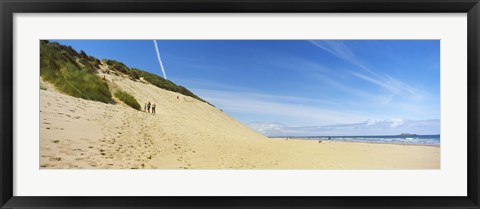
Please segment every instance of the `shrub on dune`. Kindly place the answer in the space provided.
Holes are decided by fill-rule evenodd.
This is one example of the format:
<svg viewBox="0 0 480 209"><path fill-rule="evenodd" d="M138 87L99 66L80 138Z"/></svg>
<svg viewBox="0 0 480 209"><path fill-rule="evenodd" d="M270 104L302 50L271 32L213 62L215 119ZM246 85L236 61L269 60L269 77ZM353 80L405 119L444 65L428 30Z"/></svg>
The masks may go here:
<svg viewBox="0 0 480 209"><path fill-rule="evenodd" d="M140 105L135 98L126 92L122 91L118 91L113 95L117 98L129 106L135 109L140 110L141 110L141 106Z"/></svg>
<svg viewBox="0 0 480 209"><path fill-rule="evenodd" d="M53 83L58 90L72 96L92 100L108 103L112 101L112 96L107 83L95 74L102 64L107 65L110 70L116 75L120 73L128 76L131 80L135 81L142 77L146 81L157 87L170 91L179 93L183 95L192 97L208 104L213 105L202 99L184 87L176 84L157 75L135 68L130 68L123 63L115 60L105 59L101 61L94 57L88 55L83 51L77 52L72 47L62 45L56 42L51 42L44 40L40 40L40 75L47 81ZM140 105L135 105L136 102L134 98L127 94L129 97L125 97L129 103L122 101L136 109L140 109Z"/></svg>
<svg viewBox="0 0 480 209"><path fill-rule="evenodd" d="M40 50L40 74L42 78L54 84L54 85L58 90L71 96L107 103L112 102L110 90L107 83L98 77L94 72L93 65L90 63L95 63L95 60L92 60L83 58L79 59L82 64L81 65L76 61L81 55L71 48L55 43L41 41Z"/></svg>

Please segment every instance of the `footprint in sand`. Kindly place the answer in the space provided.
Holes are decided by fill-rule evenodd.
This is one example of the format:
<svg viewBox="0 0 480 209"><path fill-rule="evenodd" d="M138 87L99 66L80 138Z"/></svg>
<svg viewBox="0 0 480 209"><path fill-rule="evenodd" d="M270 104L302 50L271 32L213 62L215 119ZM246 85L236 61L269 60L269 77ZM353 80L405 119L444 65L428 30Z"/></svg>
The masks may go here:
<svg viewBox="0 0 480 209"><path fill-rule="evenodd" d="M48 159L50 160L48 161L61 161L62 158L58 157L53 157Z"/></svg>

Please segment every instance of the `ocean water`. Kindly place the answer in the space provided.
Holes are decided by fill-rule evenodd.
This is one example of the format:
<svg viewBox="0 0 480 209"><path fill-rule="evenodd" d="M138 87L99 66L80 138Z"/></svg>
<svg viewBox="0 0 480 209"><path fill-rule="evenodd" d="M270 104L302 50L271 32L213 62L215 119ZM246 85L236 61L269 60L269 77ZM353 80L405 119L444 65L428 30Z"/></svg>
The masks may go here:
<svg viewBox="0 0 480 209"><path fill-rule="evenodd" d="M396 135L398 136L321 136L299 137L290 137L293 138L305 138L313 140L323 140L327 141L329 140L334 141L357 142L377 143L404 144L427 145L440 145L440 135L424 135L406 136L402 136Z"/></svg>

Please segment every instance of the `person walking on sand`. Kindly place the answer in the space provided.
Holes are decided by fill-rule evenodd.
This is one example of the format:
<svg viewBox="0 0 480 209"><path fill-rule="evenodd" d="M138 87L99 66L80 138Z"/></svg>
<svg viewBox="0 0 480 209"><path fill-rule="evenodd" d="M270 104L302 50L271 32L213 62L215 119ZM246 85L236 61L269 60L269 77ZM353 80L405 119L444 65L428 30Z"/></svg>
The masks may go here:
<svg viewBox="0 0 480 209"><path fill-rule="evenodd" d="M148 102L147 107L148 112L150 113L150 110L151 104L152 103Z"/></svg>
<svg viewBox="0 0 480 209"><path fill-rule="evenodd" d="M145 103L144 106L144 112L147 112L147 103Z"/></svg>
<svg viewBox="0 0 480 209"><path fill-rule="evenodd" d="M152 104L152 113L155 113L155 106L156 108L155 104Z"/></svg>

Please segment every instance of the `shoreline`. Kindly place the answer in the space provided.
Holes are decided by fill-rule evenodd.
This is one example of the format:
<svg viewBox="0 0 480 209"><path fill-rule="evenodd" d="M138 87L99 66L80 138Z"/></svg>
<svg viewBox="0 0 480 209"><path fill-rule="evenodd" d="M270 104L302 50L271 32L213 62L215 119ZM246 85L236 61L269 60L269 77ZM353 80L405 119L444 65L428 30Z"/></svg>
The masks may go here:
<svg viewBox="0 0 480 209"><path fill-rule="evenodd" d="M406 143L400 143L380 142L370 142L364 141L366 142L352 141L343 141L331 140L325 139L327 140L322 140L307 138L293 138L289 137L288 140L287 137L267 137L268 139L281 140L286 140L286 141L291 140L295 140L314 141L319 141L326 142L331 143L329 142L336 143L355 143L374 144L379 144L394 145L413 146L425 146L440 147L440 144L420 144L410 143L412 144Z"/></svg>

